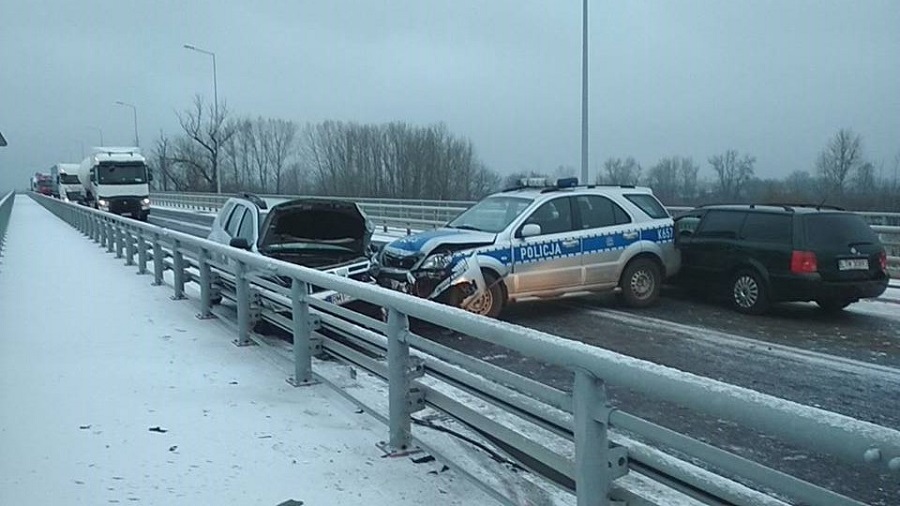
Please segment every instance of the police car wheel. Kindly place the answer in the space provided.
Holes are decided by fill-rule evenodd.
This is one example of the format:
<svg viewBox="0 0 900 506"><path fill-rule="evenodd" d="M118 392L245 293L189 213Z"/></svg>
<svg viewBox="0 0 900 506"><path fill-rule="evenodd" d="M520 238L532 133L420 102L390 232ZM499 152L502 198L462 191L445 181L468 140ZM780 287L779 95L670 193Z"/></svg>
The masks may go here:
<svg viewBox="0 0 900 506"><path fill-rule="evenodd" d="M482 271L483 273L485 282L488 288L483 294L469 302L466 308L469 312L494 318L498 317L504 307L506 300L506 292L502 280L500 280L494 275L486 271Z"/></svg>
<svg viewBox="0 0 900 506"><path fill-rule="evenodd" d="M628 264L623 273L620 283L622 291L622 298L627 306L634 307L646 307L655 303L658 298L661 282L661 275L659 267L656 263L648 259L637 259Z"/></svg>

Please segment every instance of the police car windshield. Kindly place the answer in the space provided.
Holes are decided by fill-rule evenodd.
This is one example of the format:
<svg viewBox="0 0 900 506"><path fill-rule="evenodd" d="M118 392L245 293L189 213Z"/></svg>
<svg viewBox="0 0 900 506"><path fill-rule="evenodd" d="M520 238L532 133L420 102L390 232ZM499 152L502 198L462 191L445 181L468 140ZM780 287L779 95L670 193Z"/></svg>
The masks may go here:
<svg viewBox="0 0 900 506"><path fill-rule="evenodd" d="M503 230L533 202L532 198L507 196L488 197L481 201L461 214L449 223L447 227L497 233Z"/></svg>

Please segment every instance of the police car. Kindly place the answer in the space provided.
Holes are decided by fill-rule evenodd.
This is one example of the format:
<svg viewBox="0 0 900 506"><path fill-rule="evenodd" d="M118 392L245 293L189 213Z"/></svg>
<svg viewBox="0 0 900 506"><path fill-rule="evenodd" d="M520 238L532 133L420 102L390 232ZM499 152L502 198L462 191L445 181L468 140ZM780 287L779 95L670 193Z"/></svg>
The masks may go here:
<svg viewBox="0 0 900 506"><path fill-rule="evenodd" d="M521 300L554 298L617 290L626 304L635 307L649 306L657 300L663 279L677 274L681 259L675 249L673 220L648 187L579 185L576 178L566 178L550 186L542 179L523 180L523 185L487 197L442 227L396 240L383 248L373 265L373 275L380 285L418 296L463 308L477 314L497 317L507 303Z"/></svg>

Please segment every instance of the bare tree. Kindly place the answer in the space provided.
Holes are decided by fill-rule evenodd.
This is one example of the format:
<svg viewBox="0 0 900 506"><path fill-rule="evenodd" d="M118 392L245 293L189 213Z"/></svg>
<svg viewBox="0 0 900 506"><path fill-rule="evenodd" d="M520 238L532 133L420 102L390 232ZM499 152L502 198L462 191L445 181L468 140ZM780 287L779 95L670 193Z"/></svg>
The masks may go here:
<svg viewBox="0 0 900 506"><path fill-rule="evenodd" d="M677 198L680 178L680 160L676 157L667 158L662 159L648 171L646 182L649 186L653 188L654 193L663 203L671 205L675 202Z"/></svg>
<svg viewBox="0 0 900 506"><path fill-rule="evenodd" d="M842 195L846 181L851 172L861 164L863 157L861 143L861 137L848 128L842 128L834 136L820 154L816 164L817 169L832 191Z"/></svg>
<svg viewBox="0 0 900 506"><path fill-rule="evenodd" d="M225 103L220 104L218 108L205 105L201 96L197 95L192 108L178 115L179 122L183 130L189 139L200 147L208 163L202 163L193 159L189 163L208 184L211 189L215 189L217 185L218 170L223 147L234 133L231 123L227 121L227 107ZM209 116L208 120L204 114L205 109Z"/></svg>
<svg viewBox="0 0 900 506"><path fill-rule="evenodd" d="M747 182L753 177L754 173L755 157L748 154L740 156L736 150L727 150L725 153L709 158L709 162L717 176L718 184L718 190L721 197L727 199L735 199L739 198Z"/></svg>
<svg viewBox="0 0 900 506"><path fill-rule="evenodd" d="M684 202L691 202L697 195L699 190L698 181L699 165L695 164L691 157L675 157L677 163L679 175L681 180L680 195L680 199Z"/></svg>
<svg viewBox="0 0 900 506"><path fill-rule="evenodd" d="M642 167L636 161L633 157L628 157L624 160L620 158L608 158L604 163L604 173L597 175L597 182L600 183L626 185L634 185L638 184L641 178Z"/></svg>

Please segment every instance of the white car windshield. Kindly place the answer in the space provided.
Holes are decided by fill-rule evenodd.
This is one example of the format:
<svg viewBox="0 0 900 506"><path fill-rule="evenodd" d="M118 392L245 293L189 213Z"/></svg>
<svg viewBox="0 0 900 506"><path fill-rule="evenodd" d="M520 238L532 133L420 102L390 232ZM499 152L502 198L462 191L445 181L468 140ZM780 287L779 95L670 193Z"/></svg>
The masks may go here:
<svg viewBox="0 0 900 506"><path fill-rule="evenodd" d="M455 228L497 233L503 230L532 203L533 199L525 197L497 196L484 199L452 220L447 226L451 228Z"/></svg>

